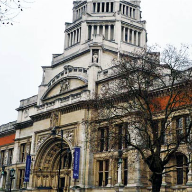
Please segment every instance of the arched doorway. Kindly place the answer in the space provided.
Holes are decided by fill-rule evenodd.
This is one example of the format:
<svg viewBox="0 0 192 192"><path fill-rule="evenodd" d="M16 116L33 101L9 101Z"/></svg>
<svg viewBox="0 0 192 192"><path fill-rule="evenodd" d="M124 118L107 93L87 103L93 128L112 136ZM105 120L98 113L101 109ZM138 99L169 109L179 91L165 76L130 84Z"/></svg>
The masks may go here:
<svg viewBox="0 0 192 192"><path fill-rule="evenodd" d="M72 156L70 148L68 144L65 140L62 141L61 137L57 136L57 137L47 139L41 148L40 148L36 157L36 159L33 172L33 187L39 189L45 189L55 191L59 188L61 192L68 192L69 186L70 188L71 172L71 166Z"/></svg>

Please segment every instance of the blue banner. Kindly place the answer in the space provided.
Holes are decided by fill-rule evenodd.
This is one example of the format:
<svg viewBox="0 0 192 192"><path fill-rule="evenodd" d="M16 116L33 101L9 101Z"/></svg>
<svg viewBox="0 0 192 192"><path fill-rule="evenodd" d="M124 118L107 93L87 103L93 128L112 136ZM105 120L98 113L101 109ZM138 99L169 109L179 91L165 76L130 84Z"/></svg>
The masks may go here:
<svg viewBox="0 0 192 192"><path fill-rule="evenodd" d="M29 155L27 155L26 163L26 167L25 172L24 182L29 182L30 173L31 161L31 156Z"/></svg>
<svg viewBox="0 0 192 192"><path fill-rule="evenodd" d="M75 148L74 157L74 162L73 173L73 177L74 179L78 179L79 177L79 169L80 155L80 148Z"/></svg>

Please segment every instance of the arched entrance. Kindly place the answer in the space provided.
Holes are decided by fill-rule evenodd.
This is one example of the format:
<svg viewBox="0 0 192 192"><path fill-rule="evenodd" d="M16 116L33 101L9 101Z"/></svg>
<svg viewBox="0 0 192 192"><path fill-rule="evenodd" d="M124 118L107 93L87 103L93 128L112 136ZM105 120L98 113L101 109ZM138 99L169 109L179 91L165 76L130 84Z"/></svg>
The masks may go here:
<svg viewBox="0 0 192 192"><path fill-rule="evenodd" d="M68 192L69 186L70 188L71 172L71 166L72 156L70 148L67 142L61 139L61 137L53 137L55 138L51 138L47 139L43 145L39 150L36 159L33 172L33 186L34 188L55 191L57 191L59 185L59 187L61 192Z"/></svg>

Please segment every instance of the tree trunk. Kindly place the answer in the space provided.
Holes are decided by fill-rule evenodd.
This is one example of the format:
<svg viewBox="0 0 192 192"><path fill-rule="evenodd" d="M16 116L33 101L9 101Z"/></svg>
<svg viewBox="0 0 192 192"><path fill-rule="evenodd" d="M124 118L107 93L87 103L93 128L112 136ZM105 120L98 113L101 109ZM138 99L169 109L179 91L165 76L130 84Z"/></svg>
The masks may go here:
<svg viewBox="0 0 192 192"><path fill-rule="evenodd" d="M151 178L152 186L152 192L160 192L162 181L162 174L159 174L153 173Z"/></svg>

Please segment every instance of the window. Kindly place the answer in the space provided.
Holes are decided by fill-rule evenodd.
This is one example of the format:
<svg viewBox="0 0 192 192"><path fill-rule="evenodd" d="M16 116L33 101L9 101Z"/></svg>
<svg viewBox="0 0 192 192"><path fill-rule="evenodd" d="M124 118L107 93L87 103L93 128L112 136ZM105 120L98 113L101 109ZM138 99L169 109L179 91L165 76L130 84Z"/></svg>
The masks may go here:
<svg viewBox="0 0 192 192"><path fill-rule="evenodd" d="M1 153L1 165L4 165L5 155L5 150L2 150Z"/></svg>
<svg viewBox="0 0 192 192"><path fill-rule="evenodd" d="M102 6L102 12L106 11L105 10L105 3L103 1Z"/></svg>
<svg viewBox="0 0 192 192"><path fill-rule="evenodd" d="M113 12L114 8L113 9L114 5L112 1L111 4L111 12Z"/></svg>
<svg viewBox="0 0 192 192"><path fill-rule="evenodd" d="M177 184L179 185L183 184L187 182L187 175L188 169L186 164L187 162L187 158L182 154L177 154L176 156L176 160L177 168L176 166L177 174Z"/></svg>
<svg viewBox="0 0 192 192"><path fill-rule="evenodd" d="M25 154L26 143L22 144L21 143L20 150L20 158L21 162L25 162L26 157Z"/></svg>
<svg viewBox="0 0 192 192"><path fill-rule="evenodd" d="M122 168L123 170L122 169L123 177L123 184L126 185L127 185L128 181L128 159L126 158L127 159L123 159L123 164Z"/></svg>
<svg viewBox="0 0 192 192"><path fill-rule="evenodd" d="M118 148L119 149L127 148L128 146L127 142L129 138L128 139L129 135L128 132L127 123L123 124L121 124L117 126L118 140L118 144L117 142Z"/></svg>
<svg viewBox="0 0 192 192"><path fill-rule="evenodd" d="M109 12L109 2L107 2L106 5L106 12Z"/></svg>
<svg viewBox="0 0 192 192"><path fill-rule="evenodd" d="M160 134L162 135L161 136L160 141L163 146L165 143L165 138L166 140L165 135L165 127L163 127L163 119L159 120L154 120L154 126L153 135L154 143L158 138L159 140ZM161 130L161 133L160 132Z"/></svg>
<svg viewBox="0 0 192 192"><path fill-rule="evenodd" d="M109 128L107 127L103 128L99 128L100 141L99 145L100 144L99 148L100 152L104 151L108 151L109 143Z"/></svg>
<svg viewBox="0 0 192 192"><path fill-rule="evenodd" d="M19 179L18 177L19 181L19 189L23 188L24 177L25 171L24 169L20 169L18 173L19 175Z"/></svg>
<svg viewBox="0 0 192 192"><path fill-rule="evenodd" d="M102 160L98 161L98 171L99 169L98 174L98 186L106 186L108 184L109 170L109 160Z"/></svg>
<svg viewBox="0 0 192 192"><path fill-rule="evenodd" d="M95 14L96 10L96 3L93 3L93 11Z"/></svg>
<svg viewBox="0 0 192 192"><path fill-rule="evenodd" d="M188 133L189 129L189 124L190 126L191 119L189 115L183 115L185 116L180 116L176 118L176 130L177 136L182 136L182 135L184 136ZM187 143L188 140L188 143L191 138L191 132L190 135L184 139Z"/></svg>
<svg viewBox="0 0 192 192"><path fill-rule="evenodd" d="M13 149L9 149L8 154L9 159L8 160L8 164L11 165L12 163L13 153Z"/></svg>
<svg viewBox="0 0 192 192"><path fill-rule="evenodd" d="M92 28L93 27L89 25L88 28L88 40L91 40Z"/></svg>

